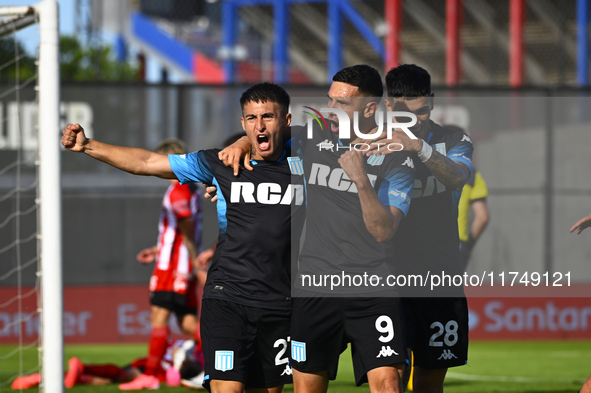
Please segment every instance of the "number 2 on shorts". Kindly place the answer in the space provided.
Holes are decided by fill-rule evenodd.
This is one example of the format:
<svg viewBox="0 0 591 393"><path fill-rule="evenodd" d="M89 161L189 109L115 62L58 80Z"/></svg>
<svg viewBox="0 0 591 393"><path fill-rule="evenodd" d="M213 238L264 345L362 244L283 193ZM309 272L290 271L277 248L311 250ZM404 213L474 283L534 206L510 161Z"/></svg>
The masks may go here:
<svg viewBox="0 0 591 393"><path fill-rule="evenodd" d="M287 340L283 339L278 339L274 344L274 348L281 347L275 358L275 364L276 366L289 363L288 362L288 358L282 356L286 353L287 347Z"/></svg>

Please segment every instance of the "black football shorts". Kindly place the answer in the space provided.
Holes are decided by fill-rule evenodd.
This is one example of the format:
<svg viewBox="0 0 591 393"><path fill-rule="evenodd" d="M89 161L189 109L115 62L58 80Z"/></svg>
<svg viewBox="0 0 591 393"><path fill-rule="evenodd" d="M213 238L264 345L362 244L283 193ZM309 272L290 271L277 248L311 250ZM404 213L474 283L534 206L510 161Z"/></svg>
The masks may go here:
<svg viewBox="0 0 591 393"><path fill-rule="evenodd" d="M217 299L204 299L202 304L201 319L201 333L205 363L204 387L210 390L209 385L210 380L225 380L243 382L246 388L267 388L292 383L292 374L288 359L290 318L290 310L275 310L252 307Z"/></svg>
<svg viewBox="0 0 591 393"><path fill-rule="evenodd" d="M351 343L352 356L356 382L357 386L367 381L367 372L373 369L406 362L405 337L402 324L400 298L376 298L294 297L292 301L291 362L292 367L299 371L306 372L328 371L331 381L336 378L339 356L347 348L347 343Z"/></svg>
<svg viewBox="0 0 591 393"><path fill-rule="evenodd" d="M412 350L414 355L414 365L429 369L446 368L464 365L467 363L468 345L468 312L467 301L465 297L450 298L446 297L439 298L401 298L404 310L406 330L408 334L409 346Z"/></svg>

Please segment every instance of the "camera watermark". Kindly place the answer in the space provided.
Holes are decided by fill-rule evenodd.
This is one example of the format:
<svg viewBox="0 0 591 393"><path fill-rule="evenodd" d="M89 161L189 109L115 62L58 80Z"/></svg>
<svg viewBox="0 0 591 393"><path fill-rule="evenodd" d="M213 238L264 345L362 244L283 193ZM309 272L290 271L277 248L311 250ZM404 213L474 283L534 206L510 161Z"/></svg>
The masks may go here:
<svg viewBox="0 0 591 393"><path fill-rule="evenodd" d="M366 272L360 273L350 273L342 271L338 274L302 274L299 276L301 288L323 288L333 291L339 288L372 287L392 287L425 288L429 291L434 291L439 288L452 287L480 287L484 286L497 287L536 287L540 286L553 287L571 286L571 272L546 272L542 273L536 272L502 272L498 273L483 271L482 275L464 273L460 274L447 273L443 271L436 273L429 271L424 274L404 274L383 276Z"/></svg>
<svg viewBox="0 0 591 393"><path fill-rule="evenodd" d="M377 142L367 143L359 143L344 145L335 144L331 141L325 138L325 140L315 145L319 148L319 151L325 150L333 152L341 150L357 151L362 152L366 152L370 150L373 145L377 146L376 152L380 152L380 150L386 150L394 152L397 151L402 151L405 147L400 143L381 143Z"/></svg>
<svg viewBox="0 0 591 393"><path fill-rule="evenodd" d="M384 131L384 126L387 134L387 139L392 139L392 135L394 130L398 129L402 131L411 139L418 139L409 129L418 123L416 115L410 112L402 111L386 111L378 110L375 114L377 127L375 132L371 133L362 133L359 128L359 111L353 112L353 121L344 110L333 108L321 108L318 110L308 106L303 107L308 109L312 112L303 111L310 116L307 121L307 138L312 140L314 123L315 120L321 129L329 129L328 122L323 114L335 114L338 120L338 134L340 139L351 139L351 128L357 137L364 139L376 139L380 137ZM399 122L397 118L410 118L410 122Z"/></svg>

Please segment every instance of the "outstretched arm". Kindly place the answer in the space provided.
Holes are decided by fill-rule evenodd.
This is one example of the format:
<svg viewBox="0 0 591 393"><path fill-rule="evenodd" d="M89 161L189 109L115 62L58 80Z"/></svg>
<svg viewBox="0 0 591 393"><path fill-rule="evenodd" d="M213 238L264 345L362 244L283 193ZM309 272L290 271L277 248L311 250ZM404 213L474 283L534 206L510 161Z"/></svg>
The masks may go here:
<svg viewBox="0 0 591 393"><path fill-rule="evenodd" d="M117 168L135 175L149 175L169 179L177 179L170 166L167 155L153 152L143 149L111 145L87 138L84 133L84 129L78 124L69 124L62 132L62 144L67 150L84 153L96 159L111 165Z"/></svg>
<svg viewBox="0 0 591 393"><path fill-rule="evenodd" d="M571 233L578 229L577 234L579 234L586 228L591 226L591 214L589 214L589 215L579 220L571 227L570 232Z"/></svg>

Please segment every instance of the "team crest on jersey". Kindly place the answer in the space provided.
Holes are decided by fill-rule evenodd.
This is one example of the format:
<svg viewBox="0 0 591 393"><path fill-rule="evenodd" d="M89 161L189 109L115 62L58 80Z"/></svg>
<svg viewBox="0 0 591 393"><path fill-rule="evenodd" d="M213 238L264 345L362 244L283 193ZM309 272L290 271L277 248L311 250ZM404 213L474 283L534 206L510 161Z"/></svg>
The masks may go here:
<svg viewBox="0 0 591 393"><path fill-rule="evenodd" d="M438 143L434 145L432 145L433 149L434 149L444 156L446 156L446 150L445 143Z"/></svg>
<svg viewBox="0 0 591 393"><path fill-rule="evenodd" d="M374 154L368 158L367 162L369 165L376 166L382 165L383 161L384 163L385 155L376 155Z"/></svg>
<svg viewBox="0 0 591 393"><path fill-rule="evenodd" d="M223 351L215 351L215 369L224 372L233 369L233 360L234 352L225 350Z"/></svg>
<svg viewBox="0 0 591 393"><path fill-rule="evenodd" d="M305 362L306 360L306 343L302 342L292 341L291 344L292 359L299 362Z"/></svg>
<svg viewBox="0 0 591 393"><path fill-rule="evenodd" d="M292 175L303 175L304 173L303 165L301 159L298 157L289 157L287 158L290 169Z"/></svg>

